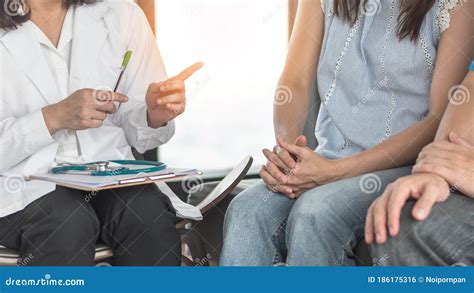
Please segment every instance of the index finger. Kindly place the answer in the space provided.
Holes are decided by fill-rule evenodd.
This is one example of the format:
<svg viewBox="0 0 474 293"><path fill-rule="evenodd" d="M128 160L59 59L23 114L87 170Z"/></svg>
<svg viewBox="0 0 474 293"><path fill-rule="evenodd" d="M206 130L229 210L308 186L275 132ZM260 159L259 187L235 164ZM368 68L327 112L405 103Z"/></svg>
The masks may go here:
<svg viewBox="0 0 474 293"><path fill-rule="evenodd" d="M204 65L204 63L202 62L197 62L184 70L174 78L184 81L191 77L195 72L201 69Z"/></svg>
<svg viewBox="0 0 474 293"><path fill-rule="evenodd" d="M117 93L115 92L103 90L94 90L92 94L92 98L100 104L106 104L110 102L119 102L124 103L128 101L128 97L122 94Z"/></svg>
<svg viewBox="0 0 474 293"><path fill-rule="evenodd" d="M286 150L291 154L293 154L299 157L303 156L302 155L302 149L304 149L300 147L292 144L290 144L285 141L280 137L277 138L278 143L282 148Z"/></svg>
<svg viewBox="0 0 474 293"><path fill-rule="evenodd" d="M388 207L388 224L390 236L394 237L399 234L401 212L408 199L410 198L410 193L411 193L410 189L404 186L398 187L400 186L394 187L391 185L389 185L385 192L388 193L389 198Z"/></svg>
<svg viewBox="0 0 474 293"><path fill-rule="evenodd" d="M112 96L112 101L124 103L128 102L129 98L125 95L119 93L111 92Z"/></svg>
<svg viewBox="0 0 474 293"><path fill-rule="evenodd" d="M365 229L365 240L367 244L371 244L374 243L374 235L373 218L373 214L374 206L377 204L378 200L375 200L369 208L368 211L366 218Z"/></svg>

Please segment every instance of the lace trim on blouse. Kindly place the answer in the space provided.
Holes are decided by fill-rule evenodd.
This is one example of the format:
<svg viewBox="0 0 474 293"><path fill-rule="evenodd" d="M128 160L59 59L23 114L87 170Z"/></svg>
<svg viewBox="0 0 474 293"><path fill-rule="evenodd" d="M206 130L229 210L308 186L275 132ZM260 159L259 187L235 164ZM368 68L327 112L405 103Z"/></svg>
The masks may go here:
<svg viewBox="0 0 474 293"><path fill-rule="evenodd" d="M456 9L458 9L461 5L462 7L462 3L460 4L460 0L439 0L438 9L436 17L436 24L439 29L440 33L442 33L448 29L450 25L451 19L451 15L455 13L456 12L451 10ZM323 11L323 13L327 13L326 12L325 4L326 0L320 0L321 2L321 7Z"/></svg>
<svg viewBox="0 0 474 293"><path fill-rule="evenodd" d="M459 2L459 0L440 0L438 8L438 10L436 18L437 25L441 34L449 28L451 19L451 15L455 13L456 11L462 4L458 6Z"/></svg>

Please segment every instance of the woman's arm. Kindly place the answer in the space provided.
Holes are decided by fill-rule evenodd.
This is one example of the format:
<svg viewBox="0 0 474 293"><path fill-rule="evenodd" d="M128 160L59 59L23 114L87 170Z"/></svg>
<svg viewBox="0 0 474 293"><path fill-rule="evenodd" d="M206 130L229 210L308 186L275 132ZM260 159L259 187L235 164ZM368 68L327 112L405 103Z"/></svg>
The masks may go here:
<svg viewBox="0 0 474 293"><path fill-rule="evenodd" d="M274 109L274 129L276 137L284 137L287 141L295 142L297 137L303 133L310 104L310 100L315 89L317 68L323 40L324 30L324 16L321 1L305 0L299 0L294 28L291 35L286 63L275 94ZM263 152L269 162L260 170L260 176L271 190L288 194L292 193L292 189L277 182L286 176L281 170L293 169L296 164L295 160L287 151L280 148L274 152L264 148ZM306 140L295 143L301 146L306 146Z"/></svg>
<svg viewBox="0 0 474 293"><path fill-rule="evenodd" d="M474 2L465 2L452 16L450 28L443 33L440 41L430 97L430 105L429 114L427 118L386 141L368 150L341 161L340 167L342 178L346 178L385 169L389 169L414 163L420 151L433 140L448 102L447 98L451 89L461 83L466 74L468 66L474 51L474 27L472 21L472 17L468 12L473 10Z"/></svg>
<svg viewBox="0 0 474 293"><path fill-rule="evenodd" d="M298 7L294 29L291 35L285 68L281 76L275 97L274 116L274 125L276 136L282 136L288 141L294 142L297 137L302 134L306 120L310 103L310 99L315 89L317 67L323 40L324 30L324 16L320 1L306 0L299 0Z"/></svg>
<svg viewBox="0 0 474 293"><path fill-rule="evenodd" d="M471 71L460 87L457 87L450 98L451 101L444 115L436 136L436 141L449 141L448 135L452 132L457 133L460 137L474 145L474 71Z"/></svg>

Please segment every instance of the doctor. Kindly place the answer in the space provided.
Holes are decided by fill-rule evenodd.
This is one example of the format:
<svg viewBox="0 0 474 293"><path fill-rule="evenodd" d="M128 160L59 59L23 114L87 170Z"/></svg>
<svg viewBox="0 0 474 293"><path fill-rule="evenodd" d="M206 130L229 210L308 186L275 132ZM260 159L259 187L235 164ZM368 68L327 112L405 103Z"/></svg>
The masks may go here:
<svg viewBox="0 0 474 293"><path fill-rule="evenodd" d="M151 30L141 9L133 1L55 0L0 0L3 9L0 13L0 66L1 70L0 125L0 244L19 251L22 259L28 258L28 265L93 265L96 241L103 242L113 247L116 265L180 265L180 236L175 228L176 214L169 201L154 184L89 194L45 182L24 180L29 175L47 172L53 164L86 162L115 159L133 159L131 146L142 152L168 142L175 132L174 119L185 110L185 80L203 64L196 64L174 78L167 80L165 69ZM118 78L123 57L128 49L134 53L117 93L111 92Z"/></svg>

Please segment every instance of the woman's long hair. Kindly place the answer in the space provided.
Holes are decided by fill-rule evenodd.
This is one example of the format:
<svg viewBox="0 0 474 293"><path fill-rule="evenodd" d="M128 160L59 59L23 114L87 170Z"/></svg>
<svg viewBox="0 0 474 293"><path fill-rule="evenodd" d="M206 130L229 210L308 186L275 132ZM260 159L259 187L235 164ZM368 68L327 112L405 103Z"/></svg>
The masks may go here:
<svg viewBox="0 0 474 293"><path fill-rule="evenodd" d="M27 21L28 21L31 15L31 12L27 4L26 0L0 0L0 29L9 30L15 30L18 26ZM91 4L101 0L62 0L67 7L72 5ZM32 1L38 1L34 0Z"/></svg>
<svg viewBox="0 0 474 293"><path fill-rule="evenodd" d="M397 34L400 40L409 37L412 41L416 41L419 37L421 28L426 15L434 5L436 0L399 0L401 11L398 17ZM334 0L334 12L336 16L341 17L347 22L354 23L359 16L360 13L367 13L374 10L378 10L380 5L380 1L386 1L384 0Z"/></svg>

